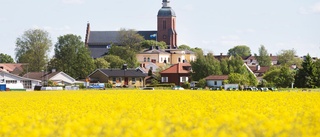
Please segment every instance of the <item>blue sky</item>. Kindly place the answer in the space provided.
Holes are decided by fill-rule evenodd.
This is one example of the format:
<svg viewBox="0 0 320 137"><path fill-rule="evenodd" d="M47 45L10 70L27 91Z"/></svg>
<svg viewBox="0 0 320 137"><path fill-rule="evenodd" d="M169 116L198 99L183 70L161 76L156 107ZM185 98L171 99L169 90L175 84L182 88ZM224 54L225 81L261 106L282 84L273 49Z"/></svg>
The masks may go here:
<svg viewBox="0 0 320 137"><path fill-rule="evenodd" d="M229 49L237 45L246 45L250 47L252 53L258 53L258 49L262 44L266 47L269 53L275 55L282 50L295 49L298 55L302 56L310 53L311 56L320 57L320 0L266 0L262 1L254 0L226 0L222 1L214 0L171 0L171 6L176 13L177 19L178 45L185 44L191 47L199 47L208 52L213 52L214 54L227 53ZM87 21L91 23L91 30L103 31L104 30L118 30L122 28L141 30L156 30L157 12L161 7L162 0L141 0L137 1L121 0L47 0L0 0L0 47L0 53L10 54L14 59L15 40L20 36L28 29L37 28L43 29L49 32L54 46L58 36L72 33L80 36L84 39ZM53 56L53 47L50 55Z"/></svg>

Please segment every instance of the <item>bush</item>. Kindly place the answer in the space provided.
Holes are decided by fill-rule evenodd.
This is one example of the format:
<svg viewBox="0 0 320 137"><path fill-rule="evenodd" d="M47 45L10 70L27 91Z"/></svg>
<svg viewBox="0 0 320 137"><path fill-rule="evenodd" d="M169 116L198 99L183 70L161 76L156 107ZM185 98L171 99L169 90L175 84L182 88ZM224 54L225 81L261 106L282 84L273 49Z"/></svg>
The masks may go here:
<svg viewBox="0 0 320 137"><path fill-rule="evenodd" d="M198 87L205 88L206 84L206 80L205 79L201 79L201 81L200 79L197 85Z"/></svg>
<svg viewBox="0 0 320 137"><path fill-rule="evenodd" d="M182 87L185 89L190 89L190 83L188 82L186 82L182 84Z"/></svg>
<svg viewBox="0 0 320 137"><path fill-rule="evenodd" d="M112 88L113 85L110 83L105 83L105 88Z"/></svg>

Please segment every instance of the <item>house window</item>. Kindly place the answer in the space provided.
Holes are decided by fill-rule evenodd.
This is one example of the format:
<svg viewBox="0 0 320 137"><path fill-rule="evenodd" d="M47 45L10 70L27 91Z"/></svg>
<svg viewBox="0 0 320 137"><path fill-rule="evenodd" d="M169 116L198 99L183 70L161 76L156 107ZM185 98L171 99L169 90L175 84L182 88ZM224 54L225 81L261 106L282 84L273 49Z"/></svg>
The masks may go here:
<svg viewBox="0 0 320 137"><path fill-rule="evenodd" d="M6 84L17 84L17 80L6 80Z"/></svg>
<svg viewBox="0 0 320 137"><path fill-rule="evenodd" d="M148 62L150 62L150 58L148 56Z"/></svg>
<svg viewBox="0 0 320 137"><path fill-rule="evenodd" d="M163 29L166 29L166 20L163 20Z"/></svg>
<svg viewBox="0 0 320 137"><path fill-rule="evenodd" d="M144 62L146 62L146 57L144 57Z"/></svg>
<svg viewBox="0 0 320 137"><path fill-rule="evenodd" d="M182 83L187 82L188 82L188 77L180 77L180 82L184 82Z"/></svg>
<svg viewBox="0 0 320 137"><path fill-rule="evenodd" d="M168 77L161 77L161 82L168 82Z"/></svg>
<svg viewBox="0 0 320 137"><path fill-rule="evenodd" d="M135 84L136 82L136 78L132 78L132 84Z"/></svg>
<svg viewBox="0 0 320 137"><path fill-rule="evenodd" d="M22 81L21 81L25 89L26 88L27 89L31 89L32 88L32 84L31 80L24 80Z"/></svg>
<svg viewBox="0 0 320 137"><path fill-rule="evenodd" d="M182 61L181 60L181 58L178 58L178 62Z"/></svg>
<svg viewBox="0 0 320 137"><path fill-rule="evenodd" d="M154 59L152 59L151 62L156 63L156 60Z"/></svg>
<svg viewBox="0 0 320 137"><path fill-rule="evenodd" d="M217 81L214 81L214 85L217 85Z"/></svg>

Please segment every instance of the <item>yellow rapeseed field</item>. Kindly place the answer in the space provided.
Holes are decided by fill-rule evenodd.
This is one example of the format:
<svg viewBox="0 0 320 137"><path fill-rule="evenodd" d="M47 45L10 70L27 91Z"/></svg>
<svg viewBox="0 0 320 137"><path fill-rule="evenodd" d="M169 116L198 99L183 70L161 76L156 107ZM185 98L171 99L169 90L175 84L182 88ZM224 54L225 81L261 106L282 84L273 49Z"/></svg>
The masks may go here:
<svg viewBox="0 0 320 137"><path fill-rule="evenodd" d="M112 137L123 136L144 137L157 136L161 137L172 136L180 137L195 136L232 136L236 137L241 136L287 136L291 137L298 136L320 136L320 92L238 92L216 91L188 91L156 90L152 91L134 90L120 91L122 90L90 90L88 91L62 91L40 92L0 92L0 136L14 137L19 136L23 137L30 136L52 137L87 136L108 136Z"/></svg>

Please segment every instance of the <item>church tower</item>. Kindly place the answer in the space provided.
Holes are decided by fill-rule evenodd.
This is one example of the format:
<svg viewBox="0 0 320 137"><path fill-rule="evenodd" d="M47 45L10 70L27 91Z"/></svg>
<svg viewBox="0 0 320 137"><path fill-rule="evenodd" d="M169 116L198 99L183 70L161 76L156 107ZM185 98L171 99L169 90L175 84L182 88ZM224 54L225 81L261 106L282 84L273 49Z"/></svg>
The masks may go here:
<svg viewBox="0 0 320 137"><path fill-rule="evenodd" d="M177 42L176 23L176 16L174 11L170 6L170 0L163 0L162 7L159 11L157 17L157 39L159 41L163 41L168 45L170 49L174 49L177 48Z"/></svg>

